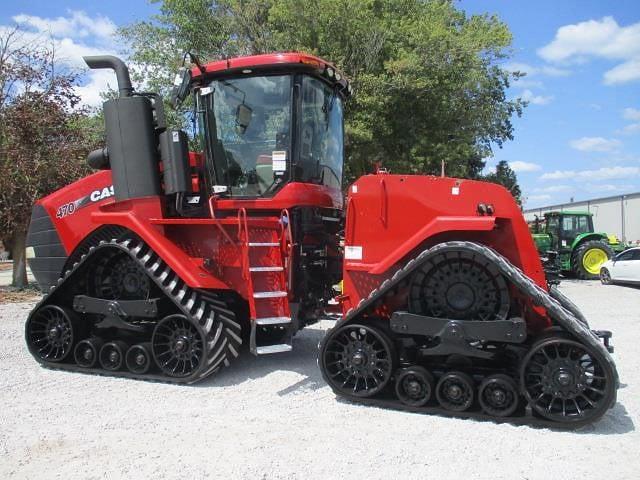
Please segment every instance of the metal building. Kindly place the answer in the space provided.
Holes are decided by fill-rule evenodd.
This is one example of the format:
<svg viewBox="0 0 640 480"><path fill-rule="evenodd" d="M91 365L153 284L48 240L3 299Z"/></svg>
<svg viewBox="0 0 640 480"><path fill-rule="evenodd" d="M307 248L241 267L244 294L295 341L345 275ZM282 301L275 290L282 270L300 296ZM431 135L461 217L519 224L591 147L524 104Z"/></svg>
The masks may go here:
<svg viewBox="0 0 640 480"><path fill-rule="evenodd" d="M534 219L534 215L543 216L545 212L566 210L575 211L587 211L593 214L595 230L615 234L624 242L640 243L640 192L560 204L524 210L524 215L527 221Z"/></svg>

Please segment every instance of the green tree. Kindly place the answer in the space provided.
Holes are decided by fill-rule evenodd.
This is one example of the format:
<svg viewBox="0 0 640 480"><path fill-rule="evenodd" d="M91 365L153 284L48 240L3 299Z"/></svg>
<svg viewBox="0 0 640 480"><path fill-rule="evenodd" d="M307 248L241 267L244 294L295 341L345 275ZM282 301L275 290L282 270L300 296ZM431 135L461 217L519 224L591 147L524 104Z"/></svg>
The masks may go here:
<svg viewBox="0 0 640 480"><path fill-rule="evenodd" d="M282 50L300 50L319 55L334 62L351 80L356 92L346 111L346 172L349 180L369 171L375 161L397 173L439 173L442 160L446 162L447 175L478 178L484 165L483 159L492 154L492 146L513 138L512 116L521 114L524 102L506 99L505 91L511 81L521 75L501 69L500 64L510 53L511 35L507 26L495 16L481 15L468 16L451 1L443 0L251 0L152 0L160 4L160 13L150 20L133 24L120 31L132 47L132 58L140 67L136 73L150 85L166 94L171 84L171 78L187 49L205 60Z"/></svg>
<svg viewBox="0 0 640 480"><path fill-rule="evenodd" d="M24 45L17 30L0 35L0 83L2 87L0 110L0 239L11 252L13 260L13 284L19 288L27 285L25 250L25 240L32 207L35 201L76 179L87 171L84 160L88 151L98 141L97 130L93 129L95 138L88 134L92 121L88 119L82 110L76 108L79 98L74 94L73 87L76 75L60 71L56 62L55 52L46 45Z"/></svg>
<svg viewBox="0 0 640 480"><path fill-rule="evenodd" d="M498 162L495 171L484 176L484 180L504 186L513 196L518 204L521 205L521 190L518 184L516 174L509 165L508 162L503 160Z"/></svg>

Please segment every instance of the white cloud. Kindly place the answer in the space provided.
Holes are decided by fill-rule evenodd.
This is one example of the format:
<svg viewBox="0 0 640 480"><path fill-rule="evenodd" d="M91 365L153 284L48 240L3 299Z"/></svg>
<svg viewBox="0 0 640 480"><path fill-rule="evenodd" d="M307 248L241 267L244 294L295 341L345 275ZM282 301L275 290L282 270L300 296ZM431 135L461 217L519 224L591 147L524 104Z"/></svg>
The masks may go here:
<svg viewBox="0 0 640 480"><path fill-rule="evenodd" d="M623 118L629 120L640 121L640 110L633 108L625 108L623 112Z"/></svg>
<svg viewBox="0 0 640 480"><path fill-rule="evenodd" d="M511 169L515 172L529 172L541 170L541 166L537 164L523 161L514 161L512 162L508 162Z"/></svg>
<svg viewBox="0 0 640 480"><path fill-rule="evenodd" d="M618 65L604 74L604 83L607 85L612 85L626 83L640 79L640 58L636 59L633 59Z"/></svg>
<svg viewBox="0 0 640 480"><path fill-rule="evenodd" d="M542 81L525 78L520 78L515 81L515 82L514 86L522 88L542 88L545 86L544 85Z"/></svg>
<svg viewBox="0 0 640 480"><path fill-rule="evenodd" d="M640 22L625 26L620 26L613 17L609 16L598 20L591 20L561 27L557 31L555 37L550 43L538 50L539 56L548 62L563 62L567 63L584 62L591 58L601 58L622 62L605 73L603 79L605 84L610 85L640 80Z"/></svg>
<svg viewBox="0 0 640 480"><path fill-rule="evenodd" d="M574 190L574 187L567 185L559 184L561 185L551 185L544 187L535 188L533 192L546 193L554 193L565 192Z"/></svg>
<svg viewBox="0 0 640 480"><path fill-rule="evenodd" d="M633 185L625 185L603 184L592 184L590 183L585 185L585 189L588 191L597 193L618 192L623 192L628 191L634 188Z"/></svg>
<svg viewBox="0 0 640 480"><path fill-rule="evenodd" d="M505 64L504 68L512 72L518 71L526 74L529 76L541 75L552 76L566 76L571 74L570 70L549 65L533 66L529 64L517 62Z"/></svg>
<svg viewBox="0 0 640 480"><path fill-rule="evenodd" d="M554 97L552 96L535 95L530 89L525 89L520 95L521 99L535 105L545 105L551 102Z"/></svg>
<svg viewBox="0 0 640 480"><path fill-rule="evenodd" d="M55 37L59 37L82 38L87 37L110 38L115 34L117 26L107 17L99 16L92 18L82 11L76 11L68 10L69 17L46 18L23 14L17 15L12 18L16 23L41 33L47 33Z"/></svg>
<svg viewBox="0 0 640 480"><path fill-rule="evenodd" d="M622 134L629 135L640 133L640 123L633 123L626 125L621 131Z"/></svg>
<svg viewBox="0 0 640 480"><path fill-rule="evenodd" d="M552 199L551 195L545 194L538 194L536 195L530 195L526 197L526 201L543 201Z"/></svg>
<svg viewBox="0 0 640 480"><path fill-rule="evenodd" d="M640 167L626 167L616 166L614 167L605 167L595 170L589 170L579 171L571 170L561 171L559 170L541 175L539 180L553 180L572 179L581 181L586 180L603 180L616 179L640 176Z"/></svg>
<svg viewBox="0 0 640 480"><path fill-rule="evenodd" d="M54 50L57 60L62 67L78 70L86 70L87 66L82 58L83 56L111 54L118 49L113 38L117 26L107 17L102 16L90 17L83 11L69 11L67 17L47 18L23 14L14 16L13 20L23 28L19 41L25 44L50 44ZM87 70L83 84L74 88L81 99L81 104L93 107L102 105L101 93L116 85L115 76L111 70ZM10 27L0 25L0 31L8 31Z"/></svg>
<svg viewBox="0 0 640 480"><path fill-rule="evenodd" d="M621 142L616 139L606 139L602 137L583 137L578 139L572 140L569 143L571 147L579 151L592 152L609 152L617 150L621 146Z"/></svg>

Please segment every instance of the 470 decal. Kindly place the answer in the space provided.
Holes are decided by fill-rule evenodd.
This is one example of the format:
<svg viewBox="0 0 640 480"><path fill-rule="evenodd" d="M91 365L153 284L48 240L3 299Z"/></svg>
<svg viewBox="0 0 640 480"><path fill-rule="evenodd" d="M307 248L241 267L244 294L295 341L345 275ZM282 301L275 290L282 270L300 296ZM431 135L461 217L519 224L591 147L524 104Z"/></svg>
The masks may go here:
<svg viewBox="0 0 640 480"><path fill-rule="evenodd" d="M113 184L111 186L92 191L91 193L74 201L63 204L56 210L56 218L63 218L72 214L91 203L94 203L110 197L114 195Z"/></svg>

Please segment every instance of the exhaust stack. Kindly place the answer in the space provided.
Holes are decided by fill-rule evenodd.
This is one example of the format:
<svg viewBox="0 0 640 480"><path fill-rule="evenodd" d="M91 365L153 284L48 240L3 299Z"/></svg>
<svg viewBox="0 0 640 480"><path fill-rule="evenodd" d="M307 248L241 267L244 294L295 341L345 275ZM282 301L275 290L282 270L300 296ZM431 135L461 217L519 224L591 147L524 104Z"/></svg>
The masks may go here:
<svg viewBox="0 0 640 480"><path fill-rule="evenodd" d="M90 69L103 69L110 68L114 70L116 74L117 81L120 97L129 97L133 94L133 89L130 78L128 69L125 63L120 59L111 55L103 55L99 56L86 56L82 58Z"/></svg>
<svg viewBox="0 0 640 480"><path fill-rule="evenodd" d="M153 115L153 105L148 95L134 94L127 66L122 60L113 55L83 57L90 69L109 68L115 70L118 86L119 98L107 100L103 105L107 143L106 149L100 149L90 153L88 159L91 166L111 169L115 197L117 201L159 195L160 189L158 147L157 133Z"/></svg>

